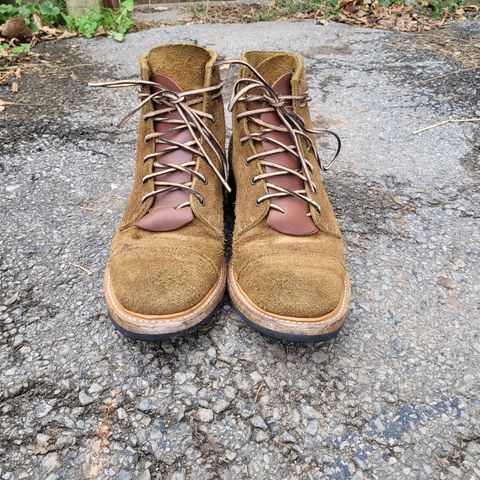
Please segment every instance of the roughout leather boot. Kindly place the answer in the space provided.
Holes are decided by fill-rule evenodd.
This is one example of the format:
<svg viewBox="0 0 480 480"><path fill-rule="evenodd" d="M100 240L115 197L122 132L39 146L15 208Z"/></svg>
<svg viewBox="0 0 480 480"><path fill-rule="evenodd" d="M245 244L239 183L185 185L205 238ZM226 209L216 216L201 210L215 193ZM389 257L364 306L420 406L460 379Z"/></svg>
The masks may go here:
<svg viewBox="0 0 480 480"><path fill-rule="evenodd" d="M114 324L122 333L134 338L159 341L195 328L212 313L222 298L226 283L224 251L223 184L227 189L228 165L224 152L225 124L221 90L222 84L216 63L217 53L194 45L165 45L154 48L140 58L141 79L102 83L92 85L116 88L130 86L140 87L140 105L126 116L122 124L137 111L141 111L137 146L134 183L123 218L113 240L109 259L105 274L105 297Z"/></svg>
<svg viewBox="0 0 480 480"><path fill-rule="evenodd" d="M294 341L321 341L335 335L342 326L348 308L350 287L344 259L343 242L332 208L322 184L321 171L328 169L331 165L322 166L316 148L315 133L331 134L337 139L339 152L340 142L334 132L313 130L307 103L308 99L304 74L303 57L296 53L251 51L245 53L240 61L224 62L241 65L239 78L234 87L231 101L233 132L230 151L236 186L235 225L232 258L229 265L229 292L233 303L252 327L263 333L277 338Z"/></svg>

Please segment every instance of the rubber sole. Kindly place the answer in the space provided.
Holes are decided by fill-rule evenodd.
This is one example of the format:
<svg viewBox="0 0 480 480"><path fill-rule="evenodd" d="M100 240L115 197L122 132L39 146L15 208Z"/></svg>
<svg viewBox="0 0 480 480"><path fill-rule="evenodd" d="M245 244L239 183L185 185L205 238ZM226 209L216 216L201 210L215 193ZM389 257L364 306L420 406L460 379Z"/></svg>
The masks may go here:
<svg viewBox="0 0 480 480"><path fill-rule="evenodd" d="M315 343L328 340L336 336L343 326L348 308L350 297L350 283L347 275L343 294L338 306L330 313L322 317L316 318L300 318L280 316L263 310L252 302L236 281L232 261L229 266L228 287L229 293L233 304L237 309L246 323L261 334L285 341L304 343Z"/></svg>
<svg viewBox="0 0 480 480"><path fill-rule="evenodd" d="M254 330L263 335L279 340L287 342L302 343L318 343L327 341L337 336L342 327L335 331L327 334L312 335L290 334L286 334L272 330L264 328L253 322L240 312L241 319Z"/></svg>
<svg viewBox="0 0 480 480"><path fill-rule="evenodd" d="M160 342L187 335L195 332L203 326L208 323L211 318L212 318L213 314L210 314L209 316L202 320L194 326L190 328L173 333L167 334L157 334L153 335L149 334L141 334L129 331L123 328L118 324L115 321L111 316L110 318L111 322L116 330L123 334L125 336L131 339L143 341L154 342Z"/></svg>
<svg viewBox="0 0 480 480"><path fill-rule="evenodd" d="M115 328L126 336L133 339L159 342L191 333L207 322L222 299L226 286L226 269L223 265L217 282L203 299L195 306L185 311L167 315L146 315L130 311L123 307L116 297L111 284L111 280L108 268L105 270L104 287L105 298L112 322Z"/></svg>

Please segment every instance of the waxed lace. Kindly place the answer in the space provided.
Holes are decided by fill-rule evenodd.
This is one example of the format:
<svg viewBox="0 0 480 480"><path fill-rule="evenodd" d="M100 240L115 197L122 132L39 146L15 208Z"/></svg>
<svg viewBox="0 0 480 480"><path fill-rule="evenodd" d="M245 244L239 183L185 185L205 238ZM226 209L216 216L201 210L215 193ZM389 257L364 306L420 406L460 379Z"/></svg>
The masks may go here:
<svg viewBox="0 0 480 480"><path fill-rule="evenodd" d="M280 197L292 196L302 199L320 212L320 205L308 195L306 188L294 190L279 186L269 180L282 175L293 175L299 178L315 193L318 189L312 178L314 166L306 157L302 145L312 155L322 171L326 171L330 169L337 159L341 148L341 140L337 134L329 130L308 128L302 118L294 112L289 103L295 100L300 101L300 106L304 106L311 100L307 92L297 95L278 95L268 83L253 66L242 60L235 59L218 62L219 68L227 68L233 64L241 65L249 69L253 74L255 78L240 78L235 82L228 109L232 111L235 105L241 102L247 104L255 103L261 107L244 111L236 116L237 121L243 118L259 127L259 131L248 133L239 140L241 144L247 141L260 143L264 141L274 144L277 148L253 154L245 159L246 164L258 159L261 166L273 168L274 172L265 172L251 178L252 185L264 179L268 188L273 191L257 198L257 204ZM336 152L328 163L324 165L318 153L315 143L308 134L320 135L324 134L331 135L335 138L337 145ZM299 160L300 168L295 170L274 162L269 161L266 157L283 152L287 152ZM273 131L288 133L292 142L289 146L267 135ZM282 125L275 125L261 119L262 113L276 113ZM268 206L285 214L283 208L270 201Z"/></svg>
<svg viewBox="0 0 480 480"><path fill-rule="evenodd" d="M227 182L229 173L229 167L228 160L223 149L213 134L205 124L204 119L215 121L214 116L192 107L203 102L203 95L208 92L213 99L221 95L223 81L216 85L183 92L174 92L155 82L144 80L122 80L88 84L93 87L120 88L135 86L149 88L151 93L139 92L141 102L120 121L118 128L122 127L138 111L146 104L151 101L154 105L154 110L143 116L144 121L162 122L173 125L166 131L149 133L144 137L145 144L153 140L155 144L169 145L161 151L148 154L143 159L144 163L153 159L152 169L159 169L143 176L142 183L154 178L154 190L143 196L142 203L154 195L179 189L193 194L202 206L205 202L203 196L192 186L193 182L176 183L169 181L162 181L162 176L177 171L186 172L206 185L207 177L195 169L196 163L193 159L182 164L164 163L158 160L162 155L181 149L201 158L208 164L228 192L231 190ZM165 135L185 129L189 130L192 140L182 143L163 138ZM219 161L220 171L205 150L204 143L209 146ZM178 112L181 118L168 118L167 116L174 111ZM176 210L190 205L189 201L176 206Z"/></svg>

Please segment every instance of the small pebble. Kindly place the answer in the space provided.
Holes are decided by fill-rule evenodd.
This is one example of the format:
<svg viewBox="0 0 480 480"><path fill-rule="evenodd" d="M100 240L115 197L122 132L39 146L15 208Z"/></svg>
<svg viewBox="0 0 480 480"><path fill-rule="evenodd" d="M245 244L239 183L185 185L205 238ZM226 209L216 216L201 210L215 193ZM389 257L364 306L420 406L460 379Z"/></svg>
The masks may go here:
<svg viewBox="0 0 480 480"><path fill-rule="evenodd" d="M82 406L87 406L91 404L95 401L94 398L90 397L86 392L82 390L79 394L79 401Z"/></svg>
<svg viewBox="0 0 480 480"><path fill-rule="evenodd" d="M213 410L206 408L199 408L196 413L196 416L199 421L207 423L212 422L214 417L214 413Z"/></svg>

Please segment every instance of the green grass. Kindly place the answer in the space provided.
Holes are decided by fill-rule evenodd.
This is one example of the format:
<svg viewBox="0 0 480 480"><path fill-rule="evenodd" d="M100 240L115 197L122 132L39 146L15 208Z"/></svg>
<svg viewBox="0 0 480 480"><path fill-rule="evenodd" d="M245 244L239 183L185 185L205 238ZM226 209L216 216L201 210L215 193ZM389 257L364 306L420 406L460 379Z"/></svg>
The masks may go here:
<svg viewBox="0 0 480 480"><path fill-rule="evenodd" d="M471 5L479 2L476 0L469 1L467 0L429 0L425 2L420 2L419 9L422 13L433 16L438 17L442 17L447 9L448 13L453 13L464 6Z"/></svg>

